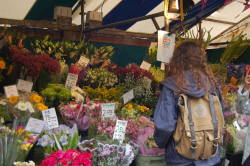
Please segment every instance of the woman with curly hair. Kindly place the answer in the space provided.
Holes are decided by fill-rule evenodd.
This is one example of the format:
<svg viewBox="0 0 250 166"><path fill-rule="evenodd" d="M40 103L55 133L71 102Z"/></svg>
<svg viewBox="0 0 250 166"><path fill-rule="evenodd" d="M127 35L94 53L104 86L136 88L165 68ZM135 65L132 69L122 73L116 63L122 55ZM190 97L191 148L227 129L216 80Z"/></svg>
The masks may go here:
<svg viewBox="0 0 250 166"><path fill-rule="evenodd" d="M205 160L196 160L188 159L182 156L176 151L175 146L175 142L173 138L173 134L176 128L179 111L178 104L178 100L179 94L185 94L192 97L199 98L203 97L206 94L211 91L215 91L219 93L217 90L215 82L212 73L208 69L207 64L207 60L205 52L202 48L198 42L192 41L185 41L178 45L175 49L173 56L169 65L168 77L166 79L162 84L163 86L160 97L158 101L154 115L155 131L155 140L159 147L166 149L166 158L167 166L213 166L217 165L220 161L220 156L218 153L212 157ZM220 100L221 100L220 94L219 96Z"/></svg>

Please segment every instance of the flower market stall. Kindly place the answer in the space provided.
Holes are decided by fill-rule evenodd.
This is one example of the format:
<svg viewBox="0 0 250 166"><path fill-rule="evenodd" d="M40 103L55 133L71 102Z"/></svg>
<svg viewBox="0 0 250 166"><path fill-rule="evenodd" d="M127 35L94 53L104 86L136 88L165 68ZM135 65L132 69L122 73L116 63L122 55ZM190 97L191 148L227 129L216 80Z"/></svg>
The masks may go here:
<svg viewBox="0 0 250 166"><path fill-rule="evenodd" d="M71 163L72 164L88 166L93 165L113 166L118 165L130 166L135 159L138 165L142 164L141 159L154 158L160 164L164 164L164 150L158 148L153 139L154 129L152 118L153 113L159 94L160 83L165 77L165 71L156 66L148 68L134 64L129 64L124 68L111 62L110 58L114 55L114 50L111 46L97 47L89 43L80 43L55 41L47 37L30 42L32 49L25 49L21 40L15 43L16 37L8 34L5 38L7 42L1 50L1 82L3 86L0 104L1 124L0 161L3 166L19 165L23 164L30 165L38 164L42 166ZM153 64L156 60L156 48L154 47L149 50L144 62Z"/></svg>
<svg viewBox="0 0 250 166"><path fill-rule="evenodd" d="M185 14L176 17L169 27L170 35L164 31L159 31L158 46L156 30L165 29L163 8L167 1L126 1L104 0L102 4L96 4L86 0L86 4L75 1L69 2L60 2L69 8L59 7L54 10L54 19L49 9L56 5L60 5L59 1L52 5L48 2L48 12L42 16L35 14L39 6L46 6L43 1L38 1L31 5L25 4L30 10L26 17L31 20L0 19L0 166L136 166L166 166L165 159L165 150L158 147L154 140L154 126L153 117L155 109L162 87L161 83L168 75L168 64L175 46L186 40L199 40L208 54L209 66L213 72L222 93L224 104L224 114L226 125L224 130L223 145L220 149L224 164L241 165L250 157L250 64L249 60L250 46L249 37L242 33L238 33L225 43L227 45L219 55L215 57L214 50L206 50L213 40L219 41L218 31L223 32L232 22L219 20L215 20L211 14L224 5L240 6L235 2L226 0L194 1L189 0L184 4ZM208 22L223 23L227 26L215 26L217 32L203 28L201 22L197 34L192 26L208 16L203 26ZM245 9L237 17L236 21L246 20L250 17L245 17L250 11ZM146 19L152 19L155 29L142 28ZM134 33L123 31L125 29L135 30L142 29L153 34ZM130 6L133 17L128 16L125 6ZM224 6L218 13L229 10L229 6ZM79 24L78 14L81 15L81 27L71 23ZM152 14L150 10L160 10L159 13ZM113 23L114 16L117 16L118 23ZM115 8L108 12L109 5ZM50 21L40 21L47 17ZM40 18L41 20L35 21L31 19ZM245 6L249 8L247 0ZM164 46L172 48L166 50ZM99 8L104 16L100 15ZM142 21L140 25L136 21ZM164 45L159 44L161 40ZM138 9L140 4L142 9ZM32 13L37 16L32 17ZM2 27L2 23L7 27Z"/></svg>

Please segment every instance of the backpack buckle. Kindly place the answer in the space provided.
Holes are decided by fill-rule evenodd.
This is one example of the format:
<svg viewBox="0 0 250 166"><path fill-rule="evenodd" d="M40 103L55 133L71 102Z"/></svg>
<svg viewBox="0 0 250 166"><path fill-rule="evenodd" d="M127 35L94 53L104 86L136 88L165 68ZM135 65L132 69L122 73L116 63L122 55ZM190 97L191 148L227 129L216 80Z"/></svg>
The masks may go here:
<svg viewBox="0 0 250 166"><path fill-rule="evenodd" d="M191 143L191 147L189 147L193 150L198 148L197 147L196 140L192 140Z"/></svg>

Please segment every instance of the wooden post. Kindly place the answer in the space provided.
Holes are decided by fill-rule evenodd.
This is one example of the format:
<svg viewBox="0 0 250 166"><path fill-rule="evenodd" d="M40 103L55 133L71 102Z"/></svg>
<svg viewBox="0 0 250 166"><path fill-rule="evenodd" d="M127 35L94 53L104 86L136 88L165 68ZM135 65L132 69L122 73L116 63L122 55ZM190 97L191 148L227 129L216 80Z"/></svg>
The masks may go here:
<svg viewBox="0 0 250 166"><path fill-rule="evenodd" d="M85 37L85 34L83 33L85 30L85 25L84 12L85 0L81 0L81 32L80 41L83 41Z"/></svg>

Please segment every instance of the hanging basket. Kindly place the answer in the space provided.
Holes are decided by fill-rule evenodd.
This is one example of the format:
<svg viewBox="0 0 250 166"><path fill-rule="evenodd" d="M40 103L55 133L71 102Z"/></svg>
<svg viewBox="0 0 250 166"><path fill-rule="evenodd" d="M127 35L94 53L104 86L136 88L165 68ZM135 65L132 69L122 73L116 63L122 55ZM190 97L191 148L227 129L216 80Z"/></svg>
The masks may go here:
<svg viewBox="0 0 250 166"><path fill-rule="evenodd" d="M164 155L144 155L138 154L136 158L136 166L167 166Z"/></svg>

